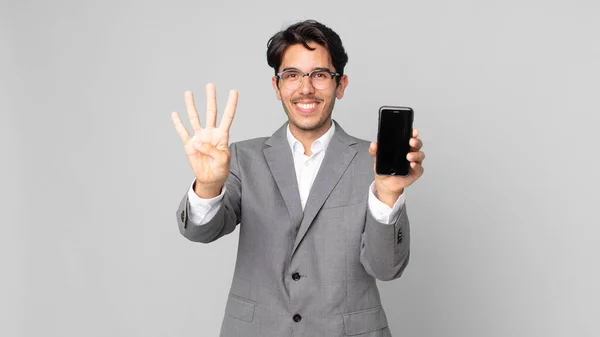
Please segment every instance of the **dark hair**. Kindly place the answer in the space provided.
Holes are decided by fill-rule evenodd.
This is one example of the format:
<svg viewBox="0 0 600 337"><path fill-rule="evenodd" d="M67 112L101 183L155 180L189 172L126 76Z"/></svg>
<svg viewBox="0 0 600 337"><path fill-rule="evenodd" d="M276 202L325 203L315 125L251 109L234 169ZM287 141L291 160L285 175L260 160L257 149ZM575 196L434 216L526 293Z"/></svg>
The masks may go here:
<svg viewBox="0 0 600 337"><path fill-rule="evenodd" d="M272 36L267 43L267 62L269 66L274 68L275 74L278 72L284 52L290 45L301 44L306 48L313 51L316 48L312 48L306 43L313 42L320 44L329 51L335 71L343 75L344 68L348 61L348 57L338 34L328 27L314 20L306 20L294 24ZM336 79L339 84L340 75Z"/></svg>

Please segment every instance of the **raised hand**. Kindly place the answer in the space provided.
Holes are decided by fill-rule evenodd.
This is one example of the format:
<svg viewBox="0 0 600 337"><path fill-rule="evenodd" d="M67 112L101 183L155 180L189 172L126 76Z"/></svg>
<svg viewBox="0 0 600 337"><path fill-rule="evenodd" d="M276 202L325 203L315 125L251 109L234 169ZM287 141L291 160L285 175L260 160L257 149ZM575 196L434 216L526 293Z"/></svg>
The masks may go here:
<svg viewBox="0 0 600 337"><path fill-rule="evenodd" d="M172 121L184 144L184 149L196 178L194 190L201 198L211 198L219 195L224 184L230 172L230 161L231 155L228 147L229 131L234 117L237 104L238 94L234 89L230 91L227 104L219 127L216 126L217 107L215 86L210 82L206 87L206 98L207 102L205 127L201 128L200 120L196 109L192 92L187 90L184 95L188 117L195 135L191 137L181 120L177 112L172 112Z"/></svg>
<svg viewBox="0 0 600 337"><path fill-rule="evenodd" d="M418 130L413 128L413 134L409 142L411 149L407 155L407 159L410 163L410 170L408 176L404 177L400 176L387 176L375 174L375 187L377 191L378 199L392 207L399 196L403 193L404 189L409 186L422 176L424 170L422 165L425 155L421 150L423 143L418 137ZM375 172L376 162L377 143L372 142L369 148L369 151L373 157L374 161L374 170Z"/></svg>

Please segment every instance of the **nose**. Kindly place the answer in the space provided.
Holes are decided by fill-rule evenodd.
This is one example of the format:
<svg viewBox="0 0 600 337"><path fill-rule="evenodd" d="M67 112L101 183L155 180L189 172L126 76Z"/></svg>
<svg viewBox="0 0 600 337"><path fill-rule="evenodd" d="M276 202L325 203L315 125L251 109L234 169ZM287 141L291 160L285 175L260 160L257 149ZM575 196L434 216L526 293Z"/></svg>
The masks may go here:
<svg viewBox="0 0 600 337"><path fill-rule="evenodd" d="M315 89L312 84L310 76L306 76L306 75L302 77L302 80L301 85L299 89L302 94L310 94L315 92Z"/></svg>

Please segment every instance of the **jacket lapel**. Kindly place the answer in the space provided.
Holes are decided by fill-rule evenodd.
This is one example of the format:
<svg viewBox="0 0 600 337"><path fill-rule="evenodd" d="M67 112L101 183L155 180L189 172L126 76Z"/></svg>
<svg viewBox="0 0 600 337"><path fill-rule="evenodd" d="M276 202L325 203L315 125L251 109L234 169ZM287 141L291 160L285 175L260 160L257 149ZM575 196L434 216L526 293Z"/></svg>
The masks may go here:
<svg viewBox="0 0 600 337"><path fill-rule="evenodd" d="M294 226L298 225L302 219L302 209L292 153L286 135L287 122L264 143L268 146L262 149L272 175L282 196L288 210Z"/></svg>
<svg viewBox="0 0 600 337"><path fill-rule="evenodd" d="M314 182L305 206L304 213L291 255L293 255L322 206L344 173L355 156L357 152L351 145L356 144L355 140L344 132L337 122L333 121L336 128ZM301 206L297 189L297 183L294 175L295 192L298 197L298 205ZM294 172L293 161L290 169ZM293 160L290 153L290 160Z"/></svg>

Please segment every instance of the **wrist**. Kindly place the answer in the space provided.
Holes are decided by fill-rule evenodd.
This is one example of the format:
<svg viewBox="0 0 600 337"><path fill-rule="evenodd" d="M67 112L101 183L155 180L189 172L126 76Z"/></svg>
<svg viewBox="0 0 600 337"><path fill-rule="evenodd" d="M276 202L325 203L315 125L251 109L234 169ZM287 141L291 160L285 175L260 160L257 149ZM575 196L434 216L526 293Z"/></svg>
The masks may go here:
<svg viewBox="0 0 600 337"><path fill-rule="evenodd" d="M207 199L211 199L217 196L221 193L223 185L224 184L204 184L198 183L198 181L197 180L194 184L194 191L200 198Z"/></svg>
<svg viewBox="0 0 600 337"><path fill-rule="evenodd" d="M393 207L400 196L404 191L403 187L400 191L390 191L386 189L382 188L379 188L376 183L375 185L375 189L374 194L377 198L379 200L391 208L393 208Z"/></svg>

